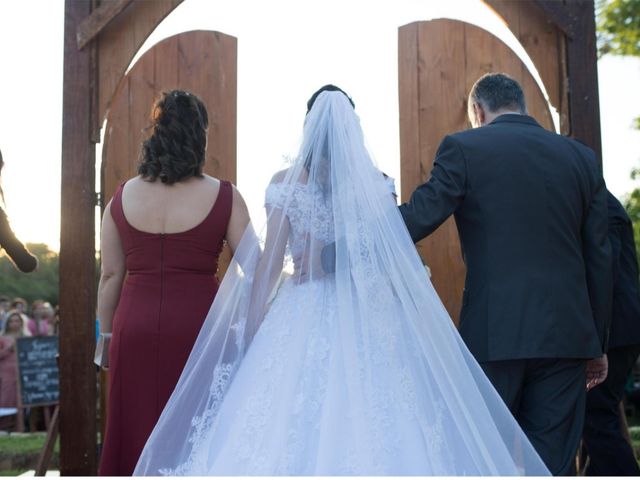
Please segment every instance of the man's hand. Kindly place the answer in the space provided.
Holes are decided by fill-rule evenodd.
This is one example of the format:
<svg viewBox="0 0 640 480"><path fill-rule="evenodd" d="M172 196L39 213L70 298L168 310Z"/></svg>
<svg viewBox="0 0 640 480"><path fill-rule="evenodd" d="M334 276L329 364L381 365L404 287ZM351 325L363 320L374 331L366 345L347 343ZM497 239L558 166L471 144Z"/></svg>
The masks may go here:
<svg viewBox="0 0 640 480"><path fill-rule="evenodd" d="M602 383L606 379L608 371L608 362L607 355L605 354L601 357L592 359L587 362L586 373L586 388L589 390Z"/></svg>

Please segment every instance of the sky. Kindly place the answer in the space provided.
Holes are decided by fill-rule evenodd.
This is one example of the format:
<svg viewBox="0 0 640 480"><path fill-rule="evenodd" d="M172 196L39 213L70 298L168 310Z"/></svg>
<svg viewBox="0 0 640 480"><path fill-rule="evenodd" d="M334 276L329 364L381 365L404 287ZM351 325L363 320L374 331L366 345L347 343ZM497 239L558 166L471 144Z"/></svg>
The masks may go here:
<svg viewBox="0 0 640 480"><path fill-rule="evenodd" d="M252 217L261 218L264 189L273 172L283 167L284 156L294 154L300 136L307 98L325 82L339 85L353 96L370 149L380 168L396 179L396 187L400 188L397 76L397 28L410 22L448 17L479 25L505 41L532 70L533 65L520 44L498 17L481 0L449 0L443 3L426 0L185 0L150 36L135 59L163 38L185 31L203 29L218 31L238 37L238 187L247 201ZM2 179L8 213L14 231L22 241L46 243L56 251L59 247L64 0L0 0L0 146L5 162ZM640 59L628 57L605 57L598 62L604 172L609 189L621 199L638 184L629 178L630 169L640 165L640 133L632 128L633 119L640 114Z"/></svg>

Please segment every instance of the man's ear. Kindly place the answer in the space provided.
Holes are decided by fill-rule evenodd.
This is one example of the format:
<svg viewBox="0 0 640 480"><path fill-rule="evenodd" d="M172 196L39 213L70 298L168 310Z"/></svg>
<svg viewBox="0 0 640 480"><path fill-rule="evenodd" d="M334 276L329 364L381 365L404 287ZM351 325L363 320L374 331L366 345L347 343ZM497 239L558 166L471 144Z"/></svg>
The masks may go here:
<svg viewBox="0 0 640 480"><path fill-rule="evenodd" d="M472 101L471 104L471 108L469 108L469 119L471 124L473 128L476 128L482 126L485 116L484 111L480 105L476 102Z"/></svg>
<svg viewBox="0 0 640 480"><path fill-rule="evenodd" d="M476 103L474 103L474 109L478 125L476 126L482 126L485 124L486 120L486 113L484 109L480 104Z"/></svg>

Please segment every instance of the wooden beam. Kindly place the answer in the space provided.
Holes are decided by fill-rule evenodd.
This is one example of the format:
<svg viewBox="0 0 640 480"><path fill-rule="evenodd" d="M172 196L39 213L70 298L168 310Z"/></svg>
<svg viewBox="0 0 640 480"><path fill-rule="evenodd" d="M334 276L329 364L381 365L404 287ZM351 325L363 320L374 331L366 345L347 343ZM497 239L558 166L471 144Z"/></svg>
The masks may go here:
<svg viewBox="0 0 640 480"><path fill-rule="evenodd" d="M134 0L104 0L92 13L81 22L77 29L77 43L78 49L82 49L93 39L99 34L102 29L106 26Z"/></svg>
<svg viewBox="0 0 640 480"><path fill-rule="evenodd" d="M593 0L574 0L563 5L567 15L574 23L572 30L574 34L573 38L567 38L566 49L569 97L570 135L584 143L594 150L601 166L602 162L601 134L598 83L595 9Z"/></svg>
<svg viewBox="0 0 640 480"><path fill-rule="evenodd" d="M595 8L593 0L566 0L562 1L546 0L535 0L551 20L566 33L566 58L568 82L569 112L569 126L568 134L586 144L594 150L602 168L601 126L600 121L598 83L596 34L595 19Z"/></svg>
<svg viewBox="0 0 640 480"><path fill-rule="evenodd" d="M564 1L560 0L534 0L546 14L550 21L552 21L570 40L575 34L576 20L568 9ZM581 3L581 0L571 0L574 2Z"/></svg>
<svg viewBox="0 0 640 480"><path fill-rule="evenodd" d="M61 187L61 228L59 266L60 290L60 439L61 443L60 468L62 475L81 476L95 475L97 471L96 404L96 371L92 361L95 347L95 305L96 283L95 228L95 149L91 139L91 87L93 76L97 74L91 67L91 49L78 50L76 34L79 23L91 14L92 2L84 0L65 0L65 7Z"/></svg>

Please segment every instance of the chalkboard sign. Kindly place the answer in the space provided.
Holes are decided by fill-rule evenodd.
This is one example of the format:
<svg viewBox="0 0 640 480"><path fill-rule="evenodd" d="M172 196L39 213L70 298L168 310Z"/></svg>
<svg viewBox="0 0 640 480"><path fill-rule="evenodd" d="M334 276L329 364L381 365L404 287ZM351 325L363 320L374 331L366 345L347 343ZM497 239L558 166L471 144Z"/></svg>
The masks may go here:
<svg viewBox="0 0 640 480"><path fill-rule="evenodd" d="M19 393L22 406L52 405L58 402L59 394L59 375L56 358L58 351L58 336L40 336L38 337L25 337L17 339L16 347L18 374Z"/></svg>

